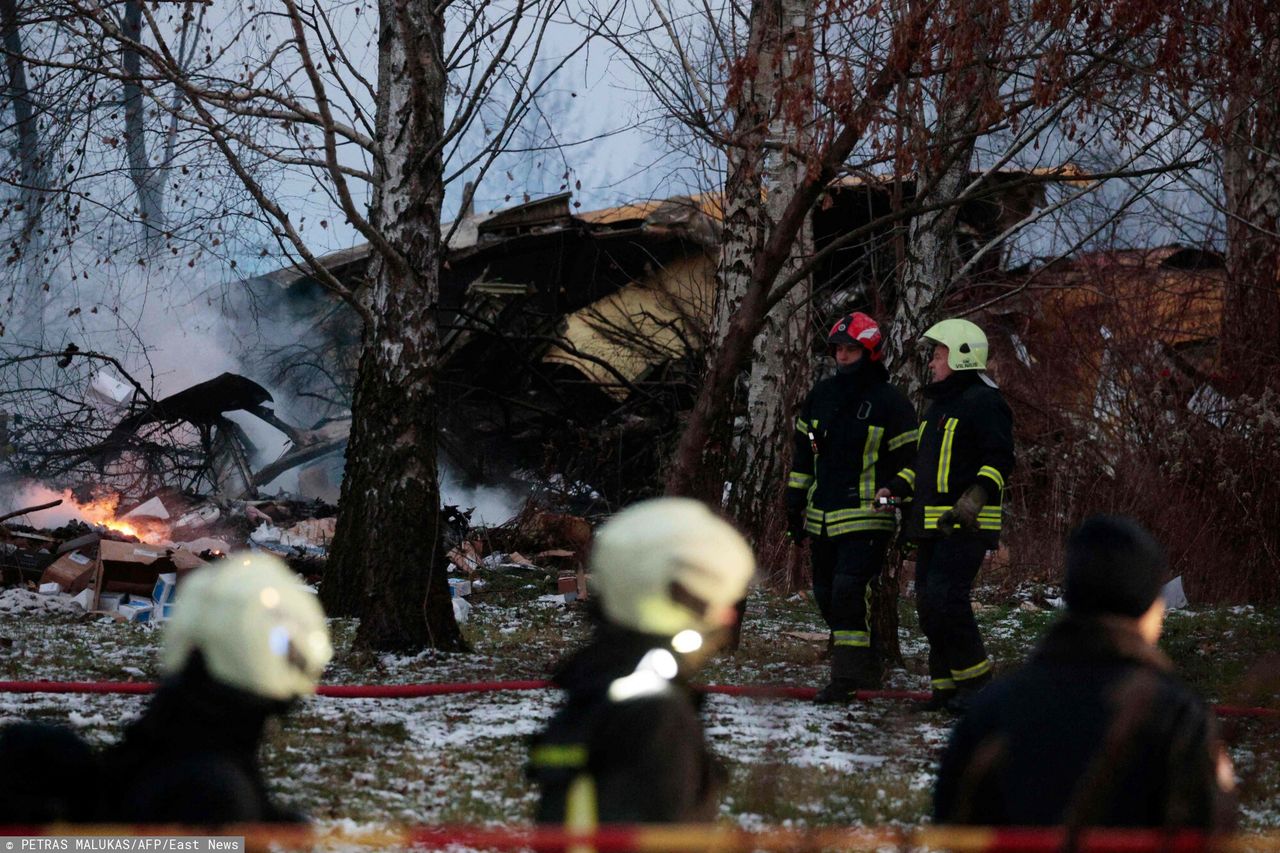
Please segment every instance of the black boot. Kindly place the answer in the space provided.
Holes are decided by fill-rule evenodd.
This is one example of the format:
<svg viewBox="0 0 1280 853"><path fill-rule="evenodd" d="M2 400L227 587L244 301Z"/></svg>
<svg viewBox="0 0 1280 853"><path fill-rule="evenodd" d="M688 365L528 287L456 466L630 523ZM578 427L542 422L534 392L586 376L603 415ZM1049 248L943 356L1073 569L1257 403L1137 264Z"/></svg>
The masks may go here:
<svg viewBox="0 0 1280 853"><path fill-rule="evenodd" d="M819 691L814 700L817 704L826 704L852 701L857 690L878 689L881 685L881 675L879 663L871 649L867 647L843 646L838 645L833 647L832 664L832 681Z"/></svg>
<svg viewBox="0 0 1280 853"><path fill-rule="evenodd" d="M815 704L840 704L850 702L854 697L857 686L847 681L838 679L834 679L818 691L814 697Z"/></svg>
<svg viewBox="0 0 1280 853"><path fill-rule="evenodd" d="M957 691L953 689L934 689L929 700L911 702L910 711L914 713L928 713L944 711L955 698Z"/></svg>
<svg viewBox="0 0 1280 853"><path fill-rule="evenodd" d="M959 717L965 713L976 696L992 679L991 673L987 672L976 678L958 681L955 693L945 705L945 710Z"/></svg>

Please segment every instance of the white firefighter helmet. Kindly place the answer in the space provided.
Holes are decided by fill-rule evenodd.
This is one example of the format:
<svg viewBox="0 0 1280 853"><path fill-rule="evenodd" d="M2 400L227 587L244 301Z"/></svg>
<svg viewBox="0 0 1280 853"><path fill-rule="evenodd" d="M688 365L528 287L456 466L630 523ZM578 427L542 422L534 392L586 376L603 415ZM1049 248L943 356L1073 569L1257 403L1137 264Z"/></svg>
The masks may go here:
<svg viewBox="0 0 1280 853"><path fill-rule="evenodd" d="M210 676L221 683L270 699L285 700L311 694L333 652L323 609L314 594L279 559L261 552L243 552L189 574L179 588L172 617L167 627L162 658L162 670L169 675L184 669L192 653L199 650Z"/></svg>
<svg viewBox="0 0 1280 853"><path fill-rule="evenodd" d="M740 533L698 501L685 498L659 498L638 503L617 514L600 529L593 547L591 561L592 582L606 617L618 625L645 633L674 637L684 631L704 632L719 627L716 617L744 596L755 567L752 551Z"/></svg>
<svg viewBox="0 0 1280 853"><path fill-rule="evenodd" d="M948 365L953 371L974 370L984 371L987 367L988 349L988 338L980 327L970 321L960 318L952 318L938 322L925 331L922 336L926 340L948 347Z"/></svg>

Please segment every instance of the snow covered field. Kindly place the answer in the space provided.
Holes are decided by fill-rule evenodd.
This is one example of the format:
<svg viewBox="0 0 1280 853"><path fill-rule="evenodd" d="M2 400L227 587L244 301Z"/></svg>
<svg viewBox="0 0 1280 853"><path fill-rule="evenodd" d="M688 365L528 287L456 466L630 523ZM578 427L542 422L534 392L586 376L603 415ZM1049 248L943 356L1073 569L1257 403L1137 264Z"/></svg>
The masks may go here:
<svg viewBox="0 0 1280 853"><path fill-rule="evenodd" d="M264 755L268 775L282 800L308 811L324 823L503 823L528 821L534 794L524 779L525 741L553 713L558 696L549 690L426 697L412 700L315 698L304 704L273 733ZM732 779L722 810L725 819L747 827L919 823L929 809L934 764L948 735L948 720L938 715L912 716L899 701L876 701L844 708L820 707L797 701L711 696L704 707L708 736L729 767ZM544 677L556 659L585 636L583 613L538 598L536 584L478 594L467 631L474 654L362 657L348 652L352 623L334 621L339 656L326 677L328 683L387 683L463 681ZM149 680L155 678L160 629L42 611L0 615L0 680ZM818 686L826 673L819 643L798 635L821 628L807 600L757 593L751 601L742 650L716 660L704 680L715 683L785 683ZM1261 654L1256 638L1269 630L1275 615L1247 609L1173 616L1170 652L1193 671L1228 672L1232 637L1242 644L1241 657ZM71 725L94 744L112 743L146 697L0 693L0 723L32 718ZM1243 782L1244 828L1280 828L1280 772L1275 737L1280 721L1232 723L1227 731ZM1017 660L1054 615L1033 606L1001 601L982 608L980 615L997 661ZM907 666L890 671L888 687L924 689L924 650L904 606L903 648ZM1219 644L1204 652L1201 624Z"/></svg>

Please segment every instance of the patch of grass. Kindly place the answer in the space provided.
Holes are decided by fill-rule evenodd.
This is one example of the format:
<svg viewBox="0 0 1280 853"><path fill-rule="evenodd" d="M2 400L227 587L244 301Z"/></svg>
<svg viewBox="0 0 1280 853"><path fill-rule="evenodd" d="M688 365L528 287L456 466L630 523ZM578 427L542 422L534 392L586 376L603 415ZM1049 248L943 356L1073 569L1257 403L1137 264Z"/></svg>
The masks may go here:
<svg viewBox="0 0 1280 853"><path fill-rule="evenodd" d="M1166 620L1160 647L1173 659L1180 676L1194 689L1206 696L1226 702L1253 702L1279 699L1277 673L1264 671L1277 666L1276 659L1280 654L1280 608L1260 608L1244 607L1171 612Z"/></svg>
<svg viewBox="0 0 1280 853"><path fill-rule="evenodd" d="M989 657L996 663L997 672L1008 671L1021 665L1048 628L1059 615L1057 611L1025 608L1018 604L1000 604L977 607L976 615Z"/></svg>
<svg viewBox="0 0 1280 853"><path fill-rule="evenodd" d="M483 586L474 589L471 598L473 604L481 604L501 608L505 608L522 604L537 596L555 592L556 574L548 570L528 568L511 568L500 571L484 573Z"/></svg>
<svg viewBox="0 0 1280 853"><path fill-rule="evenodd" d="M931 794L927 787L916 787L896 769L868 767L850 773L824 768L800 767L779 763L760 763L733 768L725 799L725 810L729 815L748 814L759 816L765 823L779 825L786 823L802 826L878 825L893 822L916 824L931 808Z"/></svg>
<svg viewBox="0 0 1280 853"><path fill-rule="evenodd" d="M523 777L527 735L554 709L554 696L538 693L430 699L408 704L392 700L320 700L302 705L271 734L263 752L265 774L279 799L324 820L350 819L360 822L518 823L532 818L536 794ZM787 701L757 704L710 700L705 718L718 730L710 739L731 770L723 818L807 825L918 823L929 810L931 769L945 740L947 720L908 716L896 702L877 702L838 711ZM475 651L469 654L427 653L405 656L352 652L356 620L331 621L337 655L326 682L367 684L540 678L585 640L589 628L583 608L547 606L534 600L552 590L547 578L516 570L490 573L464 630ZM1219 609L1170 614L1163 646L1191 686L1220 702L1279 705L1274 675L1267 676L1267 661L1280 659L1280 609ZM161 631L84 619L10 619L0 629L14 644L0 650L0 679L124 680L127 666L155 678ZM699 680L727 684L776 683L819 685L829 673L822 644L788 636L788 632L826 633L809 596L782 596L758 589L751 594L742 648L714 659ZM1271 720L1225 721L1224 730L1241 778L1242 825L1248 829L1280 828L1280 725ZM81 733L97 744L111 742L144 701L134 697L70 697L47 695L0 697L6 717L64 723L74 717ZM991 654L1002 670L1020 662L1057 615L983 590L987 605L977 614ZM927 664L911 598L902 598L899 612L907 669L893 672L894 686L920 687ZM836 770L843 759L869 752L885 760Z"/></svg>
<svg viewBox="0 0 1280 853"><path fill-rule="evenodd" d="M148 680L158 677L158 664L155 651L160 634L158 630L149 626L121 623L95 616L15 619L5 626L5 632L15 643L0 655L0 676L7 680ZM142 671L143 677L125 671L125 666ZM60 673L77 673L74 677Z"/></svg>

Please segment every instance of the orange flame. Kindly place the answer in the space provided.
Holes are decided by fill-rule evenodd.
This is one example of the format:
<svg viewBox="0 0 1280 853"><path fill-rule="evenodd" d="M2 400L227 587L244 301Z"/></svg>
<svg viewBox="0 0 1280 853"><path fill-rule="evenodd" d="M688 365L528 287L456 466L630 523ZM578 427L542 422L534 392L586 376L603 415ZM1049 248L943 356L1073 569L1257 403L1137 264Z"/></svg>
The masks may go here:
<svg viewBox="0 0 1280 853"><path fill-rule="evenodd" d="M82 519L88 523L106 528L127 535L133 536L145 542L158 544L168 540L169 527L158 519L140 518L124 520L115 518L120 500L120 494L108 493L97 497L86 503L70 501Z"/></svg>

